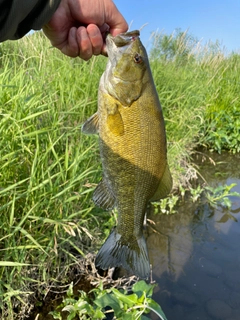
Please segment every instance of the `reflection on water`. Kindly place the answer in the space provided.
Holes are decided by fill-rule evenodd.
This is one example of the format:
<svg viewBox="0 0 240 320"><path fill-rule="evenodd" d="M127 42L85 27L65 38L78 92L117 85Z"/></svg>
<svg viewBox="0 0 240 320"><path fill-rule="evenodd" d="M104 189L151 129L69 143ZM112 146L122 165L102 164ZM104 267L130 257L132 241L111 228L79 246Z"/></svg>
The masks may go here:
<svg viewBox="0 0 240 320"><path fill-rule="evenodd" d="M156 223L148 227L148 245L151 262L153 266L153 277L159 285L153 298L160 304L169 320L216 320L220 319L235 320L240 320L240 198L231 196L232 207L228 212L237 219L221 219L227 210L220 207L212 209L203 201L197 204L187 201L180 206L176 215L162 216L152 214L148 217ZM215 166L211 165L209 160L205 162L201 168L201 173L211 187L234 183L239 183L232 191L240 192L240 156L214 155ZM151 319L158 319L153 314ZM200 157L196 160L200 162Z"/></svg>

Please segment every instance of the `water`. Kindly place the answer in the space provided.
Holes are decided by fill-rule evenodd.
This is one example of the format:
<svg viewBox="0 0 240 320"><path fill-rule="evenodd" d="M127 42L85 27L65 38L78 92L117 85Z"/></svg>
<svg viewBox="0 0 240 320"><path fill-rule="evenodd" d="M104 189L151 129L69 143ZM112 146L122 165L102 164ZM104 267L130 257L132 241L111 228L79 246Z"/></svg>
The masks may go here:
<svg viewBox="0 0 240 320"><path fill-rule="evenodd" d="M191 201L186 201L179 206L177 214L165 216L153 215L149 216L155 223L148 230L148 243L150 258L153 265L153 278L158 283L158 287L153 297L161 306L169 320L216 320L220 319L235 320L240 320L240 197L230 197L232 204L231 210L227 210L219 206L213 210L203 199L194 205ZM199 170L210 186L215 187L222 185L234 183L239 183L232 191L240 192L240 156L215 155L213 160L217 163L214 167L208 159ZM226 213L230 213L233 218L225 219ZM155 315L151 315L151 319L158 319ZM196 160L200 163L202 156Z"/></svg>

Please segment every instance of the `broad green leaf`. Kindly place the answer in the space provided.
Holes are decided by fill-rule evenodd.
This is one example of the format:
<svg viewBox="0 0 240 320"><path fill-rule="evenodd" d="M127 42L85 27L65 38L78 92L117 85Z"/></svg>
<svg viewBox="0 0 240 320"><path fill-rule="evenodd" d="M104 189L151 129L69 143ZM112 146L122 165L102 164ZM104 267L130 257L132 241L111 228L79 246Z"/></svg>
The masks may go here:
<svg viewBox="0 0 240 320"><path fill-rule="evenodd" d="M224 198L223 201L223 205L229 209L229 207L230 209L232 204L229 198Z"/></svg>
<svg viewBox="0 0 240 320"><path fill-rule="evenodd" d="M89 305L87 301L86 301L81 300L77 302L76 307L76 308L78 311L85 310L89 309Z"/></svg>
<svg viewBox="0 0 240 320"><path fill-rule="evenodd" d="M74 312L73 312L69 314L67 318L67 320L71 320L75 318L76 317L76 313Z"/></svg>
<svg viewBox="0 0 240 320"><path fill-rule="evenodd" d="M231 192L231 196L233 196L240 197L240 193L236 192Z"/></svg>
<svg viewBox="0 0 240 320"><path fill-rule="evenodd" d="M128 313L125 313L124 311L122 318L121 316L121 320L136 320L136 315L131 313L132 314Z"/></svg>
<svg viewBox="0 0 240 320"><path fill-rule="evenodd" d="M95 304L99 307L103 309L108 306L112 308L116 313L118 310L123 308L123 306L122 302L117 299L116 297L111 294L109 294L105 293L104 295L99 298L96 298L94 301Z"/></svg>
<svg viewBox="0 0 240 320"><path fill-rule="evenodd" d="M73 305L77 302L76 301L75 299L71 297L68 297L64 299L64 304L67 305Z"/></svg>
<svg viewBox="0 0 240 320"><path fill-rule="evenodd" d="M113 287L112 291L116 297L122 301L122 302L126 304L130 307L134 305L138 302L138 298L137 294L133 293L135 294L129 294L131 295L121 293L121 292L114 288Z"/></svg>
<svg viewBox="0 0 240 320"><path fill-rule="evenodd" d="M156 285L148 284L143 280L137 282L133 285L132 290L132 291L138 294L140 293L139 297L141 296L144 291L147 297L151 297L153 293L153 289L157 286Z"/></svg>
<svg viewBox="0 0 240 320"><path fill-rule="evenodd" d="M168 320L167 319L162 309L159 305L159 304L154 301L154 300L149 298L147 301L148 301L148 308L150 309L160 317L160 319L164 320Z"/></svg>
<svg viewBox="0 0 240 320"><path fill-rule="evenodd" d="M62 310L62 311L66 311L70 313L74 312L75 314L75 307L72 305L69 305L65 306Z"/></svg>
<svg viewBox="0 0 240 320"><path fill-rule="evenodd" d="M97 319L97 320L101 319L105 319L106 316L105 315L100 309L97 309L94 314L93 319Z"/></svg>

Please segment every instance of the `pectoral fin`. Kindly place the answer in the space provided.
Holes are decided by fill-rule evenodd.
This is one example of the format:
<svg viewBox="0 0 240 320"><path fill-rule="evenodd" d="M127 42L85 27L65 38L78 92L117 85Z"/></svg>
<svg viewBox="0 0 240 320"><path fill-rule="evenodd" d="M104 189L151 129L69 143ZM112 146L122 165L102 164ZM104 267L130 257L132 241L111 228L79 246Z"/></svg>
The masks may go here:
<svg viewBox="0 0 240 320"><path fill-rule="evenodd" d="M115 112L112 114L108 114L107 123L109 130L116 136L122 136L124 133L124 126L121 114L120 113L118 110L118 108L116 108Z"/></svg>
<svg viewBox="0 0 240 320"><path fill-rule="evenodd" d="M158 188L153 196L150 200L151 201L156 201L160 199L165 198L170 192L172 188L172 177L167 163L165 170L165 171L159 184Z"/></svg>
<svg viewBox="0 0 240 320"><path fill-rule="evenodd" d="M93 194L93 200L96 205L106 210L108 210L112 209L115 205L115 199L108 186L104 178L103 179L98 185L95 190Z"/></svg>
<svg viewBox="0 0 240 320"><path fill-rule="evenodd" d="M94 113L83 125L82 128L82 132L86 134L98 134L99 126L99 118L98 113Z"/></svg>

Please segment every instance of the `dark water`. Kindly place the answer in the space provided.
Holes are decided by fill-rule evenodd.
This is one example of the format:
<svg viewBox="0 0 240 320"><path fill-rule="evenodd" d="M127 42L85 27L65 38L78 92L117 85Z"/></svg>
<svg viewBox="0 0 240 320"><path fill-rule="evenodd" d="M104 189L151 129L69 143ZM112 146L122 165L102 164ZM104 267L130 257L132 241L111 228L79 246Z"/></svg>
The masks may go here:
<svg viewBox="0 0 240 320"><path fill-rule="evenodd" d="M220 319L233 320L240 320L240 198L231 196L232 206L230 211L219 206L214 210L202 199L197 204L187 200L179 206L177 214L165 216L154 215L150 217L156 224L148 229L148 243L150 258L153 265L153 278L159 284L153 298L159 303L169 320L216 320ZM213 159L217 165L213 166L208 159L199 170L210 186L215 187L222 185L234 183L239 184L231 190L240 192L240 156L215 155ZM230 213L235 219L221 219L226 212ZM154 314L150 319L158 319ZM202 158L200 157L196 160L200 163Z"/></svg>

